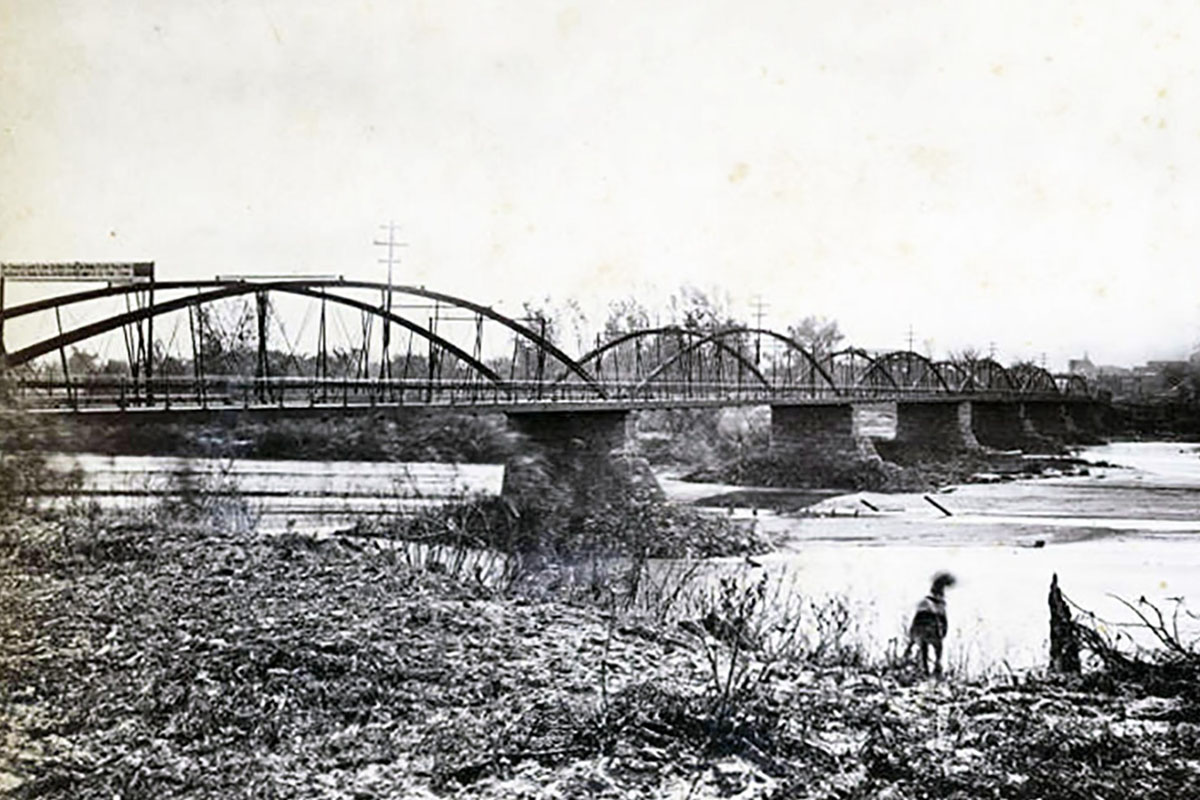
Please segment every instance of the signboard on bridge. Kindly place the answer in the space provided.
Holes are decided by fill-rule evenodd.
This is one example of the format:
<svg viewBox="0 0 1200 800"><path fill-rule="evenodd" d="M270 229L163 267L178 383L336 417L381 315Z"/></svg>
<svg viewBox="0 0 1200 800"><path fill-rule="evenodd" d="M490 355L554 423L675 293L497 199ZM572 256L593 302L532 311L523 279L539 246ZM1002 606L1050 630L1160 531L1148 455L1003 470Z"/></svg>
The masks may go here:
<svg viewBox="0 0 1200 800"><path fill-rule="evenodd" d="M102 281L116 283L137 283L154 281L154 262L131 262L93 263L73 262L71 263L30 263L22 264L0 263L0 277L6 280L80 282Z"/></svg>

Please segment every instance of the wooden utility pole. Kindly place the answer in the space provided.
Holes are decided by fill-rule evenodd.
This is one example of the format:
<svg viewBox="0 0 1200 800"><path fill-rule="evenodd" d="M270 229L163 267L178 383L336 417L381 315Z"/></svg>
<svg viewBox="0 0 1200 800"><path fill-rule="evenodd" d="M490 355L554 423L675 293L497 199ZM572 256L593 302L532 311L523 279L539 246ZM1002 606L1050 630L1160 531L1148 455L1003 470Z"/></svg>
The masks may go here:
<svg viewBox="0 0 1200 800"><path fill-rule="evenodd" d="M396 249L407 246L407 243L395 241L395 234L399 227L392 221L379 227L387 231L387 239L383 241L377 239L372 242L377 246L385 246L387 250L386 258L379 259L379 263L385 263L387 267L387 289L384 299L383 308L389 316L392 311L393 266L396 262ZM386 315L383 320L382 335L382 348L380 368L380 378L390 380L392 376L390 358L390 319Z"/></svg>

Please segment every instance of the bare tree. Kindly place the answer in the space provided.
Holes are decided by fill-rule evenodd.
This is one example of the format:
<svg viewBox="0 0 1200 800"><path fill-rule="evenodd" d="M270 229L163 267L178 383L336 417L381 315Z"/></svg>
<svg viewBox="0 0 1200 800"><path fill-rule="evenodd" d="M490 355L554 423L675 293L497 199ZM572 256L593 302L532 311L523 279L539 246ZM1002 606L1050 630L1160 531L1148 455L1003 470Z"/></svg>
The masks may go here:
<svg viewBox="0 0 1200 800"><path fill-rule="evenodd" d="M649 311L637 297L632 295L609 302L608 313L604 323L601 335L604 340L612 339L622 334L651 327L651 316Z"/></svg>
<svg viewBox="0 0 1200 800"><path fill-rule="evenodd" d="M968 346L958 350L952 350L947 353L947 360L960 365L968 366L983 360L987 357L983 350L974 346Z"/></svg>
<svg viewBox="0 0 1200 800"><path fill-rule="evenodd" d="M717 288L706 291L696 287L684 285L670 299L670 312L672 320L677 324L692 330L715 331L733 327L742 327L744 323L736 319L731 312L732 302L727 292L723 293Z"/></svg>
<svg viewBox="0 0 1200 800"><path fill-rule="evenodd" d="M819 360L833 353L844 338L836 321L822 316L811 315L804 318L797 323L788 327L788 334L791 339L803 347Z"/></svg>

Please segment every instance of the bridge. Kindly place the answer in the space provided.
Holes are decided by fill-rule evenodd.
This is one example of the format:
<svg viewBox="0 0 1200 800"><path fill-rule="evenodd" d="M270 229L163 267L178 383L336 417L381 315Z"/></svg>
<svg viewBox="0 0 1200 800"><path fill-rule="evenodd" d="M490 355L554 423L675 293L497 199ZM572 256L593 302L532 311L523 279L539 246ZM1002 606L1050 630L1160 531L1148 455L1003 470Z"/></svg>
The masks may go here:
<svg viewBox="0 0 1200 800"><path fill-rule="evenodd" d="M1080 375L1054 375L1031 363L1005 367L989 357L939 362L912 351L873 353L854 347L815 353L782 332L745 326L687 325L646 326L614 332L583 352L567 354L553 330L554 322L536 313L518 317L477 302L428 289L327 276L222 277L185 281L156 281L152 265L5 265L0 275L0 365L21 402L36 413L63 414L98 421L119 419L188 421L235 414L259 417L388 413L402 409L455 408L500 411L531 437L553 445L583 438L600 446L619 441L628 412L640 409L770 405L774 439L798 444L861 439L861 413L883 403L897 412L896 439L959 447L1018 447L1035 436L1056 436L1094 429L1103 402ZM4 307L4 281L39 276L103 279L105 285ZM71 370L77 345L115 343L121 356L83 374ZM41 319L30 327L37 333L8 350L5 328Z"/></svg>

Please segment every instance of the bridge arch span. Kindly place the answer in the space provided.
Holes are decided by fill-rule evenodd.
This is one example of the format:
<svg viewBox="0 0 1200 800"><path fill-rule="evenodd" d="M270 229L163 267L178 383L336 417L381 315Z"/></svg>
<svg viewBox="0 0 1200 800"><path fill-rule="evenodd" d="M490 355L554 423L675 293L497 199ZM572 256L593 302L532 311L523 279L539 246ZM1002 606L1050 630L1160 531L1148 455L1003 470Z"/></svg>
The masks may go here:
<svg viewBox="0 0 1200 800"><path fill-rule="evenodd" d="M253 293L255 289L241 290L226 288L159 303L74 329L10 353L8 357L9 366L21 366L45 354L148 319L192 307L198 307L221 300ZM490 368L451 342L400 316L358 300L299 287L275 287L275 291L326 300L377 315L424 337L438 346L450 352L494 383L503 384L503 379Z"/></svg>
<svg viewBox="0 0 1200 800"><path fill-rule="evenodd" d="M874 365L861 377L860 382L865 382L872 378L879 371L885 371L891 378L893 383L902 391L924 391L949 394L951 390L935 363L924 355L908 350L889 352L877 358Z"/></svg>
<svg viewBox="0 0 1200 800"><path fill-rule="evenodd" d="M1054 376L1045 369L1035 364L1026 362L1018 364L1009 369L1009 373L1016 385L1017 391L1022 394L1060 394L1059 388Z"/></svg>
<svg viewBox="0 0 1200 800"><path fill-rule="evenodd" d="M856 394L880 394L899 391L899 387L891 374L886 369L877 369L878 359L863 349L855 347L849 347L829 354L821 360L827 371L844 390L849 389Z"/></svg>
<svg viewBox="0 0 1200 800"><path fill-rule="evenodd" d="M1015 393L1018 389L1017 385L1009 371L993 359L989 357L978 359L973 359L963 363L963 368L969 372L969 376L966 382L962 385L961 390L965 392L990 392Z"/></svg>
<svg viewBox="0 0 1200 800"><path fill-rule="evenodd" d="M784 346L785 352L798 354L807 366L812 385L808 387L813 393L818 393L818 377L824 385L824 390L835 397L842 393L833 378L812 354L788 336L769 329L744 327L719 330L705 334L681 348L660 364L635 387L635 393L644 390L650 382L683 359L709 344L718 344L729 338L751 336L764 336ZM789 381L791 373L785 368L783 385L774 382L739 354L739 359L751 367L756 377L764 387L779 390L805 388Z"/></svg>
<svg viewBox="0 0 1200 800"><path fill-rule="evenodd" d="M960 362L949 360L933 362L952 392L960 392L969 381L971 376L970 370Z"/></svg>
<svg viewBox="0 0 1200 800"><path fill-rule="evenodd" d="M764 387L769 387L770 383L755 364L738 348L732 347L726 342L724 337L713 337L710 332L674 325L669 325L649 329L625 332L597 346L577 358L577 363L598 378L602 371L604 358L623 346L632 342L639 345L644 340L659 342L663 336L675 338L675 348L667 357L685 358L683 340L688 339L698 348L711 343L723 353L728 355L758 383ZM632 374L639 383L644 377L640 369L642 358L640 348L636 354ZM564 371L555 381L560 382L566 379L570 373ZM620 376L620 354L616 354L617 375ZM660 358L653 368L663 366ZM661 355L656 347L654 356ZM744 330L738 332L744 335Z"/></svg>
<svg viewBox="0 0 1200 800"><path fill-rule="evenodd" d="M540 334L492 309L462 298L417 287L388 285L383 283L322 278L322 279L177 281L153 283L155 291L195 291L182 297L156 303L67 331L9 353L7 360L8 366L19 366L53 351L172 312L250 294L275 292L325 300L369 313L405 328L444 349L495 384L508 383L479 359L436 333L378 306L328 291L334 289L372 290L420 297L471 311L504 326L563 364L567 371L575 374L599 397L605 397L604 388L572 358ZM15 306L5 311L6 320L42 311L58 309L81 302L132 294L147 290L145 285L129 284L84 291Z"/></svg>
<svg viewBox="0 0 1200 800"><path fill-rule="evenodd" d="M1085 376L1074 374L1062 374L1053 376L1060 394L1071 397L1091 397L1091 386Z"/></svg>

